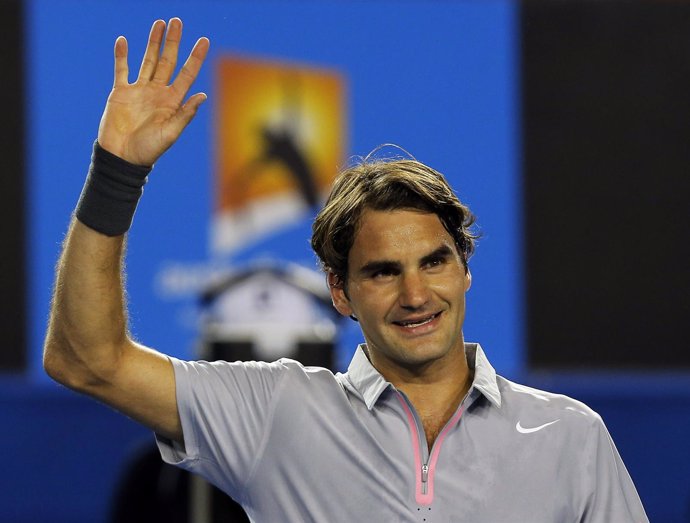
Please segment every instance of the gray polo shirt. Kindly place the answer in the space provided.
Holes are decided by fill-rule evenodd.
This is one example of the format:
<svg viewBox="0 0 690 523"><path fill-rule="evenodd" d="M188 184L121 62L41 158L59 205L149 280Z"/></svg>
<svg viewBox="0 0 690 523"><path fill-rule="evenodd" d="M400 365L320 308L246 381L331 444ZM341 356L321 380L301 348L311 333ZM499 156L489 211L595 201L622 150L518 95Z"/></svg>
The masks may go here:
<svg viewBox="0 0 690 523"><path fill-rule="evenodd" d="M466 353L475 378L468 394L429 450L419 417L405 395L385 380L371 365L362 347L358 348L346 374L335 374L325 369L305 367L289 358L272 363L187 362L171 358L175 371L178 406L184 434L184 449L159 437L158 444L164 460L201 475L242 504L253 522L380 522L559 523L564 522L636 523L648 521L634 486L599 415L573 399L515 384L497 375L478 344L466 344Z"/></svg>

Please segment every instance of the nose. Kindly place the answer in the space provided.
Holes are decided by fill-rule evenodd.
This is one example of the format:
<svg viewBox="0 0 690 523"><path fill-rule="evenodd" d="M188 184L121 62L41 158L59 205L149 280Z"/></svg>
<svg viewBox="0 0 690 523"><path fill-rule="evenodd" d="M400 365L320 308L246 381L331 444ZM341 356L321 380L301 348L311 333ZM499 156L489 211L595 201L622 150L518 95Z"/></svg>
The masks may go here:
<svg viewBox="0 0 690 523"><path fill-rule="evenodd" d="M430 296L430 291L423 275L418 272L405 273L400 279L399 300L400 306L407 309L414 310L419 309L429 302Z"/></svg>

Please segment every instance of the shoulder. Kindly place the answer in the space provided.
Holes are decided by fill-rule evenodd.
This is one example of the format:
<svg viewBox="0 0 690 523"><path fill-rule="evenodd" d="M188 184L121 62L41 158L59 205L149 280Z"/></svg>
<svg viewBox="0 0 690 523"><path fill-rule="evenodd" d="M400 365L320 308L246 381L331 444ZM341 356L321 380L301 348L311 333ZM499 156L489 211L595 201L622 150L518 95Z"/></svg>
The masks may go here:
<svg viewBox="0 0 690 523"><path fill-rule="evenodd" d="M310 367L305 367L297 361L287 358L282 358L273 362L257 361L233 361L233 362L222 360L209 361L203 360L183 360L168 356L176 371L201 375L208 374L241 372L262 373L266 374L290 372L305 372Z"/></svg>
<svg viewBox="0 0 690 523"><path fill-rule="evenodd" d="M315 383L326 381L334 382L333 373L327 369L319 367L306 367L299 362L288 358L282 358L273 362L253 361L240 361L230 362L222 360L214 361L187 361L170 357L178 381L200 381L209 382L245 381L258 383L265 382L274 382L287 380L292 382Z"/></svg>
<svg viewBox="0 0 690 523"><path fill-rule="evenodd" d="M553 393L519 384L498 376L497 382L501 395L501 416L513 422L519 430L540 427L545 424L558 423L564 428L568 427L570 434L585 437L593 430L598 430L604 426L601 416L587 405L575 399L562 394Z"/></svg>
<svg viewBox="0 0 690 523"><path fill-rule="evenodd" d="M301 363L295 360L287 358L283 358L274 363L281 367L282 371L286 376L284 380L286 387L304 392L318 400L327 400L333 391L341 392L343 387L338 377L329 369L323 367L313 366L305 366Z"/></svg>

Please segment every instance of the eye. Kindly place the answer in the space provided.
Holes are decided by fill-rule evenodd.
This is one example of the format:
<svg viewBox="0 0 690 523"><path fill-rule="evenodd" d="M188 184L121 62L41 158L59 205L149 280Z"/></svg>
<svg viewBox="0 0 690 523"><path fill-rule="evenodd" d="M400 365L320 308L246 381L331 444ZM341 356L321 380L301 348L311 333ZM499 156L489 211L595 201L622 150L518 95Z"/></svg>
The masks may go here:
<svg viewBox="0 0 690 523"><path fill-rule="evenodd" d="M393 276L395 275L395 273L394 269L387 268L383 268L375 271L370 275L374 279L381 279Z"/></svg>
<svg viewBox="0 0 690 523"><path fill-rule="evenodd" d="M446 259L445 257L435 257L425 261L427 262L423 265L427 268L434 268L439 267L445 264L447 260Z"/></svg>

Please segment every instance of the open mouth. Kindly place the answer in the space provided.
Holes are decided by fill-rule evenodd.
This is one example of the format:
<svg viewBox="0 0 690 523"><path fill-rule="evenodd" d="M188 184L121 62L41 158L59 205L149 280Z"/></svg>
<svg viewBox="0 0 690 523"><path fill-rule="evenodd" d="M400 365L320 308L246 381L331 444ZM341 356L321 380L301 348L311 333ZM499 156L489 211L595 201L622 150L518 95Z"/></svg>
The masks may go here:
<svg viewBox="0 0 690 523"><path fill-rule="evenodd" d="M418 327L427 324L431 322L439 316L440 316L441 312L439 312L424 318L408 321L394 321L393 324L400 326L410 328Z"/></svg>

